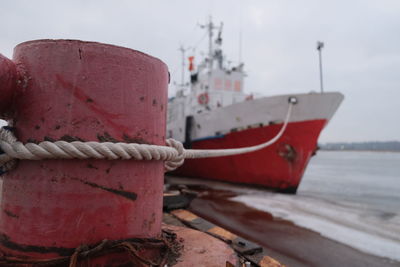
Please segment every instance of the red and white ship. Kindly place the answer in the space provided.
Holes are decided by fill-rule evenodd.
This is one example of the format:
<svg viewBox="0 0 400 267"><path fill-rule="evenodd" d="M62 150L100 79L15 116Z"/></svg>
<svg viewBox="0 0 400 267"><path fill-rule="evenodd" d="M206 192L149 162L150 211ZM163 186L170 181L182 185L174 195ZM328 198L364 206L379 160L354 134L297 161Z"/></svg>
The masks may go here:
<svg viewBox="0 0 400 267"><path fill-rule="evenodd" d="M209 54L198 66L194 67L193 58L189 58L190 62L191 80L189 86L180 88L175 97L169 100L168 111L167 137L176 139L184 143L186 147L197 149L214 149L237 148L257 145L267 141L277 135L283 124L288 108L288 100L292 97L298 101L293 107L289 122L282 136L270 146L255 152L232 156L198 159L187 159L183 165L173 173L189 177L212 179L230 182L263 186L289 193L295 193L308 163L317 148L317 141L320 133L335 113L344 97L340 92L295 94L256 98L244 92L244 76L243 65L227 68L221 48L222 41L221 36L222 25L217 28L211 21L206 25L209 35ZM213 32L215 28L219 30L217 37L213 41Z"/></svg>

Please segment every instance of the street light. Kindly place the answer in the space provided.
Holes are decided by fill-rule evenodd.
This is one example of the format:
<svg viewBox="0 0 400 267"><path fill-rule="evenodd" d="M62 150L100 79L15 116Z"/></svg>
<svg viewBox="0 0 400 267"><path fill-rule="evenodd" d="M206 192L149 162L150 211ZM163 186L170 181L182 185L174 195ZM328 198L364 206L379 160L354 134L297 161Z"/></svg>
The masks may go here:
<svg viewBox="0 0 400 267"><path fill-rule="evenodd" d="M317 49L319 53L319 60L320 76L320 83L321 93L323 93L323 82L322 65L322 56L321 51L322 53L322 48L324 47L324 43L320 41L317 41Z"/></svg>

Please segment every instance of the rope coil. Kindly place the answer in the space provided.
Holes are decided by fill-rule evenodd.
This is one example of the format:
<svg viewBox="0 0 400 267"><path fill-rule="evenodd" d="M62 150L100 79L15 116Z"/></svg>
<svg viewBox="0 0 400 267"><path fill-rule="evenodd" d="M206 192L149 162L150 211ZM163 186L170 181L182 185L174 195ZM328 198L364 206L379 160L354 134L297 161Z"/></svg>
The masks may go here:
<svg viewBox="0 0 400 267"><path fill-rule="evenodd" d="M94 142L94 141L87 142L75 141L72 142L60 141L51 142L47 141L40 142L39 144L31 143L24 144L18 141L9 128L5 127L0 129L0 168L4 172L8 171L14 168L16 164L16 159L29 160L58 159L106 159L110 160L121 159L127 160L131 159L140 160L160 160L164 161L165 171L171 171L181 166L186 158L191 158L189 159L228 156L247 153L262 149L276 142L283 134L287 127L291 114L293 105L298 102L290 99L296 99L292 97L289 99L288 110L282 127L275 137L264 143L253 146L240 148L200 150L196 149L184 149L182 143L174 139L166 139L166 146L131 143Z"/></svg>
<svg viewBox="0 0 400 267"><path fill-rule="evenodd" d="M130 256L129 260L132 265L128 266L151 266L158 267L170 266L175 265L182 252L183 245L175 233L168 229L162 229L161 238L134 238L123 240L104 240L99 243L90 246L86 245L82 245L78 247L68 256L61 256L54 258L40 259L25 257L17 257L8 255L0 251L0 266L8 267L25 266L43 266L50 267L65 266L74 267L81 266L78 262L88 261L109 253L126 251ZM150 250L155 251L157 256L155 257L149 257L146 252Z"/></svg>

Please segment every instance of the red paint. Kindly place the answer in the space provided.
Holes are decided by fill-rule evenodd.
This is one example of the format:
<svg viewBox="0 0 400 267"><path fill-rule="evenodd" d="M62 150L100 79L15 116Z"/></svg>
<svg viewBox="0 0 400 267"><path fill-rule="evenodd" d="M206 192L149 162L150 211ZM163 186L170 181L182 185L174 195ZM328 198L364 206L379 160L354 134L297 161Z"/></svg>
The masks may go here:
<svg viewBox="0 0 400 267"><path fill-rule="evenodd" d="M208 104L209 100L209 96L208 93L203 93L199 95L198 98L198 103L202 105Z"/></svg>
<svg viewBox="0 0 400 267"><path fill-rule="evenodd" d="M58 141L64 136L70 136L89 141L97 141L102 137L124 142L128 139L139 139L149 144L165 145L166 113L168 74L167 66L159 60L134 50L97 43L63 40L40 40L20 44L15 48L13 60L20 75L21 85L14 90L16 95L15 101L7 100L12 104L8 109L13 115L18 139L24 142L30 140L42 141L47 137ZM59 248L73 249L82 244L94 244L104 239L115 240L137 237L157 237L160 233L162 211L163 163L159 161L55 160L20 161L16 169L3 176L0 210L0 234L4 236L0 241L0 249L15 256L46 258L60 255ZM11 247L10 242L25 247L24 251ZM0 84L0 92L8 92L9 88ZM0 64L1 71L9 67Z"/></svg>
<svg viewBox="0 0 400 267"><path fill-rule="evenodd" d="M310 121L289 123L282 137L272 145L264 149L255 152L239 155L215 158L197 159L187 159L182 167L175 172L180 175L213 179L231 182L258 185L280 190L291 189L295 190L298 186L308 162L317 145L317 140L320 133L326 122L325 120L314 120ZM192 148L197 149L210 149L233 148L252 146L262 143L274 137L283 125L279 124L235 132L228 134L222 138L210 139L192 143ZM291 159L287 159L280 155L287 152L287 145L293 147L296 152L296 156Z"/></svg>
<svg viewBox="0 0 400 267"><path fill-rule="evenodd" d="M86 103L87 107L98 114L98 115L112 119L116 119L120 118L123 114L113 114L105 110L100 108L95 104L94 104L92 99L89 95L85 94L84 89L81 88L65 81L63 79L61 75L56 75L57 79L62 86L68 93L72 93L82 104Z"/></svg>
<svg viewBox="0 0 400 267"><path fill-rule="evenodd" d="M12 97L14 93L17 82L17 74L15 64L10 60L0 54L0 114L6 111L12 101Z"/></svg>
<svg viewBox="0 0 400 267"><path fill-rule="evenodd" d="M106 119L109 125L118 131L122 131L126 132L130 129L124 125L114 123L115 119L121 118L122 114L113 114L107 111L100 107L95 103L94 104L93 99L84 93L84 90L74 85L63 80L63 79L60 75L56 75L57 79L62 86L68 93L72 93L74 97L78 100L89 109L95 113L99 116Z"/></svg>

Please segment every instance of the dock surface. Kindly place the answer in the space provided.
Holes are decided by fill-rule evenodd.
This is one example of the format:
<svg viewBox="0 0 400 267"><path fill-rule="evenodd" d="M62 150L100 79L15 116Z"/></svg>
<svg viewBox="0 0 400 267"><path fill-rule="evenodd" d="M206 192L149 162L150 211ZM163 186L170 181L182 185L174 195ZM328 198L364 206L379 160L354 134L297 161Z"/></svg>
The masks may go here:
<svg viewBox="0 0 400 267"><path fill-rule="evenodd" d="M198 197L192 201L189 210L201 217L232 232L256 243L268 249L268 254L279 261L279 262L288 266L351 266L355 267L374 266L400 266L400 263L393 260L364 253L351 247L332 240L323 236L316 232L300 227L289 221L281 219L275 218L269 213L255 209L244 204L232 200L231 198L240 195L243 190L243 186L222 183L195 179L166 176L167 183L183 185L199 193Z"/></svg>

